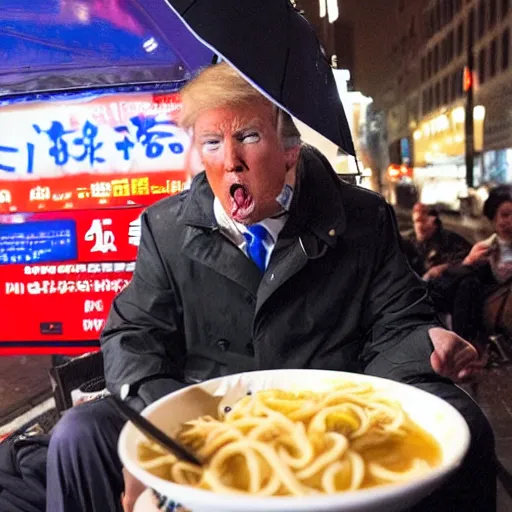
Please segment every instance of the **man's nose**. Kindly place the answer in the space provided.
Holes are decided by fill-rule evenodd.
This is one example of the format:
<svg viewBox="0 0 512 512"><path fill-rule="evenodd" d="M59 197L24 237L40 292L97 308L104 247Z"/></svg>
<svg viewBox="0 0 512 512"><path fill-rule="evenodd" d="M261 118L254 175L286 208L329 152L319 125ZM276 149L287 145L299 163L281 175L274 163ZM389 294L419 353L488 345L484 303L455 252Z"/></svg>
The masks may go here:
<svg viewBox="0 0 512 512"><path fill-rule="evenodd" d="M225 154L224 167L227 172L243 172L244 168L242 161L235 144L230 144L226 146Z"/></svg>

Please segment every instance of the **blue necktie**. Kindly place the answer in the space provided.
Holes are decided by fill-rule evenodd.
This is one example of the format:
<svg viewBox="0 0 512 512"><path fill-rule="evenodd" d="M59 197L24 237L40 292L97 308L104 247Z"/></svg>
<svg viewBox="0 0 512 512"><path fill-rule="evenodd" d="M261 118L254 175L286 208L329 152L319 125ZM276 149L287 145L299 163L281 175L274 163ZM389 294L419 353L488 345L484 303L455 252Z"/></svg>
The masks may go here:
<svg viewBox="0 0 512 512"><path fill-rule="evenodd" d="M267 249L265 247L263 243L269 235L268 231L261 225L256 224L251 226L247 227L248 232L244 233L244 236L247 242L247 251L249 256L262 272L264 272L266 268Z"/></svg>

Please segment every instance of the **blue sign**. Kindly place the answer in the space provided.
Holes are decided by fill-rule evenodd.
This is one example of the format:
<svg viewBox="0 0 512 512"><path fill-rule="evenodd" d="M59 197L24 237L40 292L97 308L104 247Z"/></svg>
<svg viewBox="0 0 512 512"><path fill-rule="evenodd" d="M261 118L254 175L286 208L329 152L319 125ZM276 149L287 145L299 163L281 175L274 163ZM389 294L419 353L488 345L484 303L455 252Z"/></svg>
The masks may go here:
<svg viewBox="0 0 512 512"><path fill-rule="evenodd" d="M77 241L75 220L64 220L38 221L16 224L0 224L0 265L11 264L25 264L59 262L77 260Z"/></svg>

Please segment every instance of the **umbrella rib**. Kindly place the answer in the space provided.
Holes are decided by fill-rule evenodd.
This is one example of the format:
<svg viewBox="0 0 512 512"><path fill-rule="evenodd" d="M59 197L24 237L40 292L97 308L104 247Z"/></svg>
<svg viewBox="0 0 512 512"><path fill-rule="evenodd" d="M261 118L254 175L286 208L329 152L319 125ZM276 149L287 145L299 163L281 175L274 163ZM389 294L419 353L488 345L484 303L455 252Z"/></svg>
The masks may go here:
<svg viewBox="0 0 512 512"><path fill-rule="evenodd" d="M185 17L188 12L198 1L199 0L193 0L191 4L187 7L183 13L180 13L180 16Z"/></svg>
<svg viewBox="0 0 512 512"><path fill-rule="evenodd" d="M290 52L290 47L288 46L286 53L285 61L284 70L281 81L280 88L280 103L283 103L284 91L285 82L289 60Z"/></svg>

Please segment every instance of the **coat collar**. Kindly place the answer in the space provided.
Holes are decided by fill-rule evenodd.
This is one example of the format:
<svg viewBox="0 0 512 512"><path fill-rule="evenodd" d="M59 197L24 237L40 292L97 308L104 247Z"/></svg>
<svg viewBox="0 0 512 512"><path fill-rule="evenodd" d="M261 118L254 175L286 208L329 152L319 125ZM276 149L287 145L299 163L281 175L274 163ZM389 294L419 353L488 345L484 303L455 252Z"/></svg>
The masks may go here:
<svg viewBox="0 0 512 512"><path fill-rule="evenodd" d="M346 227L346 217L341 198L341 188L343 184L337 176L328 161L320 152L313 148L305 145L301 150L297 173L297 180L296 189L290 211L290 220L283 230L283 234L293 235L296 229L300 234L303 230L310 231L331 247L336 244L336 239L343 234ZM214 230L218 228L213 209L214 195L204 172L196 176L185 199L181 217L178 221L187 225L210 230Z"/></svg>

